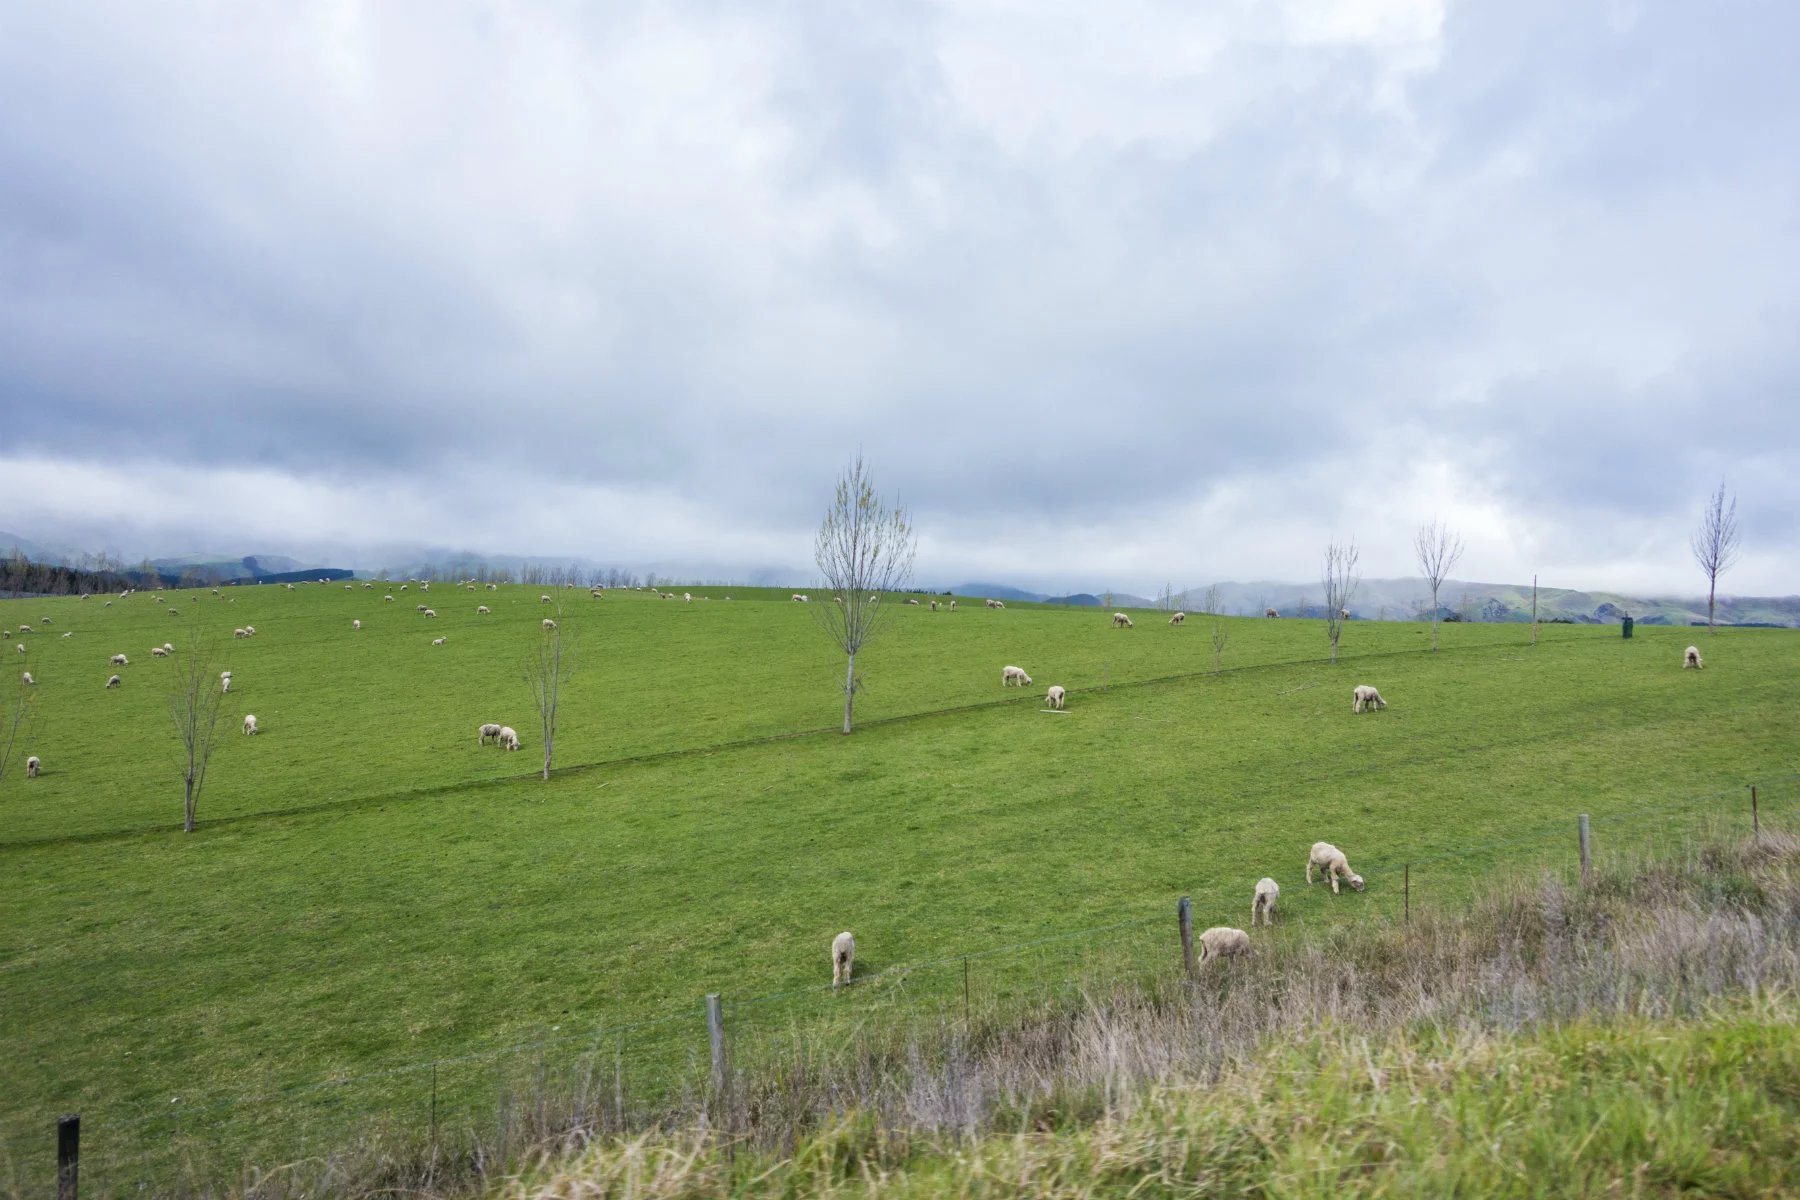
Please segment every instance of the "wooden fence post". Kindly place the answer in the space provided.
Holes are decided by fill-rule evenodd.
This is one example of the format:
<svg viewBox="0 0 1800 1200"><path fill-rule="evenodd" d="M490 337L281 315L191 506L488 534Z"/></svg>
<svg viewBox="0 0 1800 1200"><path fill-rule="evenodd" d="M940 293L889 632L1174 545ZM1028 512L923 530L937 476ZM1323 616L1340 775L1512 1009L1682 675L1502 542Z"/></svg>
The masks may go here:
<svg viewBox="0 0 1800 1200"><path fill-rule="evenodd" d="M1183 894L1178 903L1178 918L1184 968L1190 977L1197 973L1197 965L1194 957L1190 897Z"/></svg>
<svg viewBox="0 0 1800 1200"><path fill-rule="evenodd" d="M1750 791L1753 825L1753 836L1760 838L1760 827L1758 807L1757 785L1750 785Z"/></svg>
<svg viewBox="0 0 1800 1200"><path fill-rule="evenodd" d="M1590 841L1590 823L1588 814L1579 814L1578 827L1580 866L1583 884L1590 882L1591 872Z"/></svg>
<svg viewBox="0 0 1800 1200"><path fill-rule="evenodd" d="M68 1114L59 1117L57 1123L57 1200L77 1200L80 1114Z"/></svg>
<svg viewBox="0 0 1800 1200"><path fill-rule="evenodd" d="M1404 919L1405 924L1410 924L1410 862L1404 865L1403 895Z"/></svg>
<svg viewBox="0 0 1800 1200"><path fill-rule="evenodd" d="M707 1021L711 1049L712 1081L716 1095L720 1097L722 1108L727 1084L727 1063L721 994L711 993L705 996Z"/></svg>
<svg viewBox="0 0 1800 1200"><path fill-rule="evenodd" d="M962 961L963 973L963 992L965 1027L965 1033L968 1029L970 1020L970 998L969 975L969 965L967 956L964 956Z"/></svg>

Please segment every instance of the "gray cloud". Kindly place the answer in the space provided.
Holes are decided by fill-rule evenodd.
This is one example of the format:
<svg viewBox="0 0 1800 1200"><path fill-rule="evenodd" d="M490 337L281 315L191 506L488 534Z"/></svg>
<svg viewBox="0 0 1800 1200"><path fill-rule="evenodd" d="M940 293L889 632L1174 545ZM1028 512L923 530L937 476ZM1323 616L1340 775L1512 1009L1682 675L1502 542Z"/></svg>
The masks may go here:
<svg viewBox="0 0 1800 1200"><path fill-rule="evenodd" d="M1375 573L1405 574L1409 528L1440 512L1470 532L1469 573L1500 579L1562 571L1571 585L1688 586L1686 531L1706 490L1723 475L1741 491L1752 554L1731 582L1744 590L1792 590L1795 346L1797 90L1784 58L1800 15L1773 3L1715 11L1665 6L1374 0L1214 11L1181 6L870 5L853 11L688 5L266 9L185 15L125 5L12 12L0 60L0 527L161 551L444 543L503 552L804 567L834 472L858 446L921 517L920 571L941 582L1005 571L1048 587L1177 585L1223 576L1309 578L1326 537L1355 533ZM108 488L108 475L158 482L154 492Z"/></svg>

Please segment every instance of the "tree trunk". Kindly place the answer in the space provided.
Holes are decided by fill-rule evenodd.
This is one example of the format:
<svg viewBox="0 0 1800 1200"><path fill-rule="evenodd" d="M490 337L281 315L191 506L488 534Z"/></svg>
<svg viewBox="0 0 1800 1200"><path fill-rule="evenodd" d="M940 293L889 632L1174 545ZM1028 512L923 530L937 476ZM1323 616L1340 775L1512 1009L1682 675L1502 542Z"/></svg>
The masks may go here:
<svg viewBox="0 0 1800 1200"><path fill-rule="evenodd" d="M194 831L196 825L195 816L194 789L194 783L191 773L186 780L186 787L184 801L184 820L183 831L190 833Z"/></svg>
<svg viewBox="0 0 1800 1200"><path fill-rule="evenodd" d="M1709 635L1714 632L1715 620L1716 574L1709 578Z"/></svg>
<svg viewBox="0 0 1800 1200"><path fill-rule="evenodd" d="M852 652L847 655L848 661L845 688L845 697L843 727L843 734L848 735L852 729L852 710L854 690L854 672L855 654Z"/></svg>
<svg viewBox="0 0 1800 1200"><path fill-rule="evenodd" d="M1432 595L1432 652L1436 654L1438 647L1438 626L1439 614L1438 591L1434 588Z"/></svg>

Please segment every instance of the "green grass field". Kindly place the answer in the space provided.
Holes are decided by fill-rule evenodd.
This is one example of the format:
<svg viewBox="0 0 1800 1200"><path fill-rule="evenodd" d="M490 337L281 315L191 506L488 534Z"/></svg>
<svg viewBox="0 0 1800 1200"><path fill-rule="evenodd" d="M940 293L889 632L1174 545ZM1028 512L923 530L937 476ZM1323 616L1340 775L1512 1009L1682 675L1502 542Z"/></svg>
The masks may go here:
<svg viewBox="0 0 1800 1200"><path fill-rule="evenodd" d="M1332 667L1321 622L1234 620L1218 677L1204 618L1175 629L1151 611L1120 632L1092 608L900 609L887 636L865 653L856 734L836 735L844 660L787 593L704 587L691 605L633 593L558 592L575 671L565 688L556 766L546 783L523 668L547 612L536 586L473 592L438 583L428 594L312 585L163 593L176 618L150 597L0 601L0 627L51 617L12 661L38 678L32 726L0 789L0 1141L40 1179L56 1113L81 1110L94 1132L216 1097L253 1095L697 1007L704 991L746 997L825 983L830 936L855 930L859 974L1136 918L1159 919L1191 892L1199 924L1246 924L1251 885L1266 873L1283 883L1283 938L1338 920L1395 916L1403 862L1414 862L1415 902L1453 903L1485 866L1571 852L1573 814L1615 815L1686 803L1737 811L1744 784L1796 771L1800 635L1776 630L1703 631L1544 626L1535 649L1522 625L1444 625L1436 657L1418 624L1352 622ZM235 676L196 834L180 833L181 783L167 700L178 665L148 652L168 640L185 656L198 633ZM1340 897L1303 885L1306 847L1321 837L1345 848L1370 890ZM516 755L476 745L477 724L511 723L527 745ZM1378 684L1390 708L1353 717L1350 687ZM1772 813L1800 808L1791 783L1764 793ZM1070 689L1066 715L1039 711L1050 683ZM1033 674L1026 693L999 687L1007 662ZM1680 650L1701 641L1708 669L1681 671ZM270 1150L280 1145L277 1103L264 1106ZM43 777L24 779L25 753L43 757ZM258 715L259 737L236 732L244 712ZM840 1013L865 993L830 998Z"/></svg>

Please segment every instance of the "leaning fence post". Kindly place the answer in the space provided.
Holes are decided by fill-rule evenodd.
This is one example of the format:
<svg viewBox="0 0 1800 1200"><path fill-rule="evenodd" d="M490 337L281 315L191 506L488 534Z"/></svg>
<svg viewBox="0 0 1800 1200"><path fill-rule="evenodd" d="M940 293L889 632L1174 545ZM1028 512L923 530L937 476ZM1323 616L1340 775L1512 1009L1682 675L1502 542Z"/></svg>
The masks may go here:
<svg viewBox="0 0 1800 1200"><path fill-rule="evenodd" d="M1190 897L1183 894L1178 903L1178 918L1184 968L1191 977L1197 972L1197 966L1194 957Z"/></svg>
<svg viewBox="0 0 1800 1200"><path fill-rule="evenodd" d="M1403 918L1405 924L1410 924L1410 862L1404 864L1403 893Z"/></svg>
<svg viewBox="0 0 1800 1200"><path fill-rule="evenodd" d="M79 1114L68 1114L59 1117L57 1123L57 1200L76 1200L77 1194L80 1120Z"/></svg>
<svg viewBox="0 0 1800 1200"><path fill-rule="evenodd" d="M1753 826L1753 836L1760 838L1760 830L1757 789L1756 785L1750 785L1750 792Z"/></svg>
<svg viewBox="0 0 1800 1200"><path fill-rule="evenodd" d="M1579 815L1578 827L1580 865L1582 880L1584 884L1590 881L1591 873L1590 842L1590 828L1589 815L1584 813Z"/></svg>
<svg viewBox="0 0 1800 1200"><path fill-rule="evenodd" d="M721 994L711 993L705 996L707 1021L711 1050L712 1078L714 1090L723 1103L727 1080L727 1064Z"/></svg>

